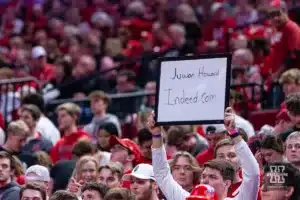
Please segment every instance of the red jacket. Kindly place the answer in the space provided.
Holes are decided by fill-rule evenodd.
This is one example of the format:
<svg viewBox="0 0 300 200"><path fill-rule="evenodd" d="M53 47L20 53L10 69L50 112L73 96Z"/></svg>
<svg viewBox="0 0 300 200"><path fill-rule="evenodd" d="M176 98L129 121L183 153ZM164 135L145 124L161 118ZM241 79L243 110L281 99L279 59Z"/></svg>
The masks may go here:
<svg viewBox="0 0 300 200"><path fill-rule="evenodd" d="M206 162L213 159L214 157L214 149L212 148L208 148L207 150L198 154L196 158L200 166L204 164Z"/></svg>
<svg viewBox="0 0 300 200"><path fill-rule="evenodd" d="M50 156L53 162L54 163L55 163L60 160L70 160L72 157L72 149L75 143L80 139L90 139L90 138L86 132L82 130L78 130L77 132L74 132L67 136L62 137L61 139L57 141L57 142L51 150L50 152Z"/></svg>
<svg viewBox="0 0 300 200"><path fill-rule="evenodd" d="M280 66L287 58L295 58L295 50L300 50L300 27L294 22L290 20L288 20L288 22L281 28L279 30L281 34L278 35L278 41L276 42L271 50L269 58L265 61L264 66L265 69L270 69L272 73L273 72L276 72Z"/></svg>

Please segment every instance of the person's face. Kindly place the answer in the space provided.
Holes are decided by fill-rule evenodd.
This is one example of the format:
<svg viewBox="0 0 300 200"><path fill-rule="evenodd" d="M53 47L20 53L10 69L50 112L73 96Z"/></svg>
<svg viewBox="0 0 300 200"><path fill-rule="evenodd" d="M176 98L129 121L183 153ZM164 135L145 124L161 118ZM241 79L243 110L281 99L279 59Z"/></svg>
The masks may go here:
<svg viewBox="0 0 300 200"><path fill-rule="evenodd" d="M66 130L71 126L76 123L76 119L69 114L66 110L59 110L57 114L58 120L59 129L62 131Z"/></svg>
<svg viewBox="0 0 300 200"><path fill-rule="evenodd" d="M283 155L279 153L272 149L267 149L261 148L261 154L264 160L268 163L281 162L282 160Z"/></svg>
<svg viewBox="0 0 300 200"><path fill-rule="evenodd" d="M123 92L127 92L128 90L128 84L129 84L126 76L117 76L117 87L118 91L122 93Z"/></svg>
<svg viewBox="0 0 300 200"><path fill-rule="evenodd" d="M218 195L219 196L223 195L228 189L230 185L230 181L224 181L223 177L221 175L220 171L207 167L205 167L201 175L200 182L202 184L206 184L212 186L215 190Z"/></svg>
<svg viewBox="0 0 300 200"><path fill-rule="evenodd" d="M30 129L34 129L36 125L36 121L33 119L32 114L28 111L25 110L21 112L20 116L21 120L23 120L27 125Z"/></svg>
<svg viewBox="0 0 300 200"><path fill-rule="evenodd" d="M22 195L21 200L43 200L41 193L42 192L36 191L38 190L27 189L25 190L24 191Z"/></svg>
<svg viewBox="0 0 300 200"><path fill-rule="evenodd" d="M287 15L281 11L279 10L276 10L269 12L268 15L272 25L276 27L280 27L284 25L284 24L287 20Z"/></svg>
<svg viewBox="0 0 300 200"><path fill-rule="evenodd" d="M114 175L113 173L110 169L106 168L103 168L99 173L99 181L100 183L105 185L111 189L111 188L115 188L120 186L120 181L116 172Z"/></svg>
<svg viewBox="0 0 300 200"><path fill-rule="evenodd" d="M43 68L46 63L46 57L44 56L40 56L40 57L33 59L33 63L36 68Z"/></svg>
<svg viewBox="0 0 300 200"><path fill-rule="evenodd" d="M15 152L20 152L20 151L24 146L26 143L27 136L24 132L24 134L14 135L9 136L10 144L10 148Z"/></svg>
<svg viewBox="0 0 300 200"><path fill-rule="evenodd" d="M227 14L224 8L220 8L214 13L213 18L218 21L222 21L226 19L227 15Z"/></svg>
<svg viewBox="0 0 300 200"><path fill-rule="evenodd" d="M290 137L286 142L286 154L288 161L292 163L299 164L300 162L300 137Z"/></svg>
<svg viewBox="0 0 300 200"><path fill-rule="evenodd" d="M119 162L123 164L127 163L128 161L129 153L127 149L119 144L114 145L111 149L111 161L114 162Z"/></svg>
<svg viewBox="0 0 300 200"><path fill-rule="evenodd" d="M223 133L211 133L213 134L208 134L205 136L209 144L209 147L214 148L216 145L220 140L225 138L225 134Z"/></svg>
<svg viewBox="0 0 300 200"><path fill-rule="evenodd" d="M12 169L11 168L11 164L9 159L5 158L1 158L0 161L0 183L3 183L7 182L10 178L11 177L12 177L14 173Z"/></svg>
<svg viewBox="0 0 300 200"><path fill-rule="evenodd" d="M139 179L134 177L131 178L130 190L135 194L136 200L138 200L151 199L151 198L153 187L152 183L148 180Z"/></svg>
<svg viewBox="0 0 300 200"><path fill-rule="evenodd" d="M101 113L105 111L106 111L107 107L107 106L101 98L92 98L90 102L91 106L91 109L94 115L95 114Z"/></svg>
<svg viewBox="0 0 300 200"><path fill-rule="evenodd" d="M216 153L216 158L223 159L225 159L232 163L234 165L236 170L239 170L240 168L240 163L235 151L234 147L230 145L225 145L227 146L223 146L219 148L218 149Z"/></svg>
<svg viewBox="0 0 300 200"><path fill-rule="evenodd" d="M289 199L293 193L293 192L290 187L286 188L279 185L280 186L275 186L270 183L271 177L273 174L274 176L274 172L272 172L264 175L262 187L261 185L261 200L282 200Z"/></svg>
<svg viewBox="0 0 300 200"><path fill-rule="evenodd" d="M300 115L299 114L295 114L289 111L288 113L288 117L289 116L292 123L293 124L299 124L300 122Z"/></svg>
<svg viewBox="0 0 300 200"><path fill-rule="evenodd" d="M85 183L90 182L96 181L97 177L97 168L96 164L92 161L88 161L88 162L82 165L81 172L81 176L80 174L81 180L83 180Z"/></svg>
<svg viewBox="0 0 300 200"><path fill-rule="evenodd" d="M110 139L111 135L106 131L104 129L100 129L98 133L97 141L99 146L104 149L109 149L110 145Z"/></svg>
<svg viewBox="0 0 300 200"><path fill-rule="evenodd" d="M103 200L103 198L99 192L95 190L85 190L82 194L81 196L82 200Z"/></svg>
<svg viewBox="0 0 300 200"><path fill-rule="evenodd" d="M152 152L151 150L152 140L148 140L150 141L146 141L141 144L141 149L144 156L146 158L151 160L152 158Z"/></svg>
<svg viewBox="0 0 300 200"><path fill-rule="evenodd" d="M298 84L292 83L284 83L283 86L283 91L285 95L286 96L287 96L294 93L298 92L300 90L300 86Z"/></svg>
<svg viewBox="0 0 300 200"><path fill-rule="evenodd" d="M187 157L179 156L175 164L172 168L172 173L173 177L177 183L183 187L193 185L193 181L194 179L193 175L193 171L190 165L189 159Z"/></svg>
<svg viewBox="0 0 300 200"><path fill-rule="evenodd" d="M186 134L182 143L179 147L179 149L185 151L192 152L197 142L195 137L193 133L188 133L190 134Z"/></svg>
<svg viewBox="0 0 300 200"><path fill-rule="evenodd" d="M76 66L76 68L80 69L82 72L83 73L88 73L92 71L93 71L94 67L92 63L91 64L92 60L91 62L90 58L86 57L81 57L78 62ZM86 74L81 74L84 75L88 75Z"/></svg>

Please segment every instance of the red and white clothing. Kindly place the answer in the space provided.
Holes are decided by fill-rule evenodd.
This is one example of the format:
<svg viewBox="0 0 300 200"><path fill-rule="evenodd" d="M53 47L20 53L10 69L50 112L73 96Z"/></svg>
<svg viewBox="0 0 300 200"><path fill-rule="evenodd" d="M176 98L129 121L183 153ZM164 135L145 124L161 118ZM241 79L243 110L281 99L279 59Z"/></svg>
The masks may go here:
<svg viewBox="0 0 300 200"><path fill-rule="evenodd" d="M243 171L243 181L240 187L240 192L233 198L226 198L223 200L252 200L257 199L259 189L260 181L260 173L259 166L255 158L252 153L247 144L244 140L242 140L234 145L235 150L240 160ZM176 182L172 176L170 168L167 160L166 153L164 146L160 148L156 149L152 149L153 167L154 174L156 182L166 198L166 199L179 200L184 200L191 194L186 191Z"/></svg>

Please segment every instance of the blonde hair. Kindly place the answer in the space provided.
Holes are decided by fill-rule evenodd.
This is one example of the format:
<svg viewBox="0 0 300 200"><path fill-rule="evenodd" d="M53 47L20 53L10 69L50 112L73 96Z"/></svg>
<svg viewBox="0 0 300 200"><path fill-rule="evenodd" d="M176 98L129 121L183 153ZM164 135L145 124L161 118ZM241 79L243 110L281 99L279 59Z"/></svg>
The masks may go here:
<svg viewBox="0 0 300 200"><path fill-rule="evenodd" d="M26 132L30 131L29 130L29 128L24 121L20 120L18 120L16 121L10 122L7 128L7 132L8 134L17 135L26 135Z"/></svg>
<svg viewBox="0 0 300 200"><path fill-rule="evenodd" d="M51 168L53 163L52 162L51 158L50 158L49 154L45 153L47 152L42 151L38 151L34 153L34 154L37 159L37 164L45 167L49 169Z"/></svg>
<svg viewBox="0 0 300 200"><path fill-rule="evenodd" d="M79 116L81 112L81 110L79 106L77 104L73 103L65 103L60 105L56 108L56 112L63 110L64 110L69 114L72 116Z"/></svg>
<svg viewBox="0 0 300 200"><path fill-rule="evenodd" d="M298 131L294 131L296 132L292 132L287 138L286 141L292 139L292 138L296 138L300 137L300 132Z"/></svg>
<svg viewBox="0 0 300 200"><path fill-rule="evenodd" d="M96 170L98 174L99 165L98 161L92 156L88 155L84 156L82 156L76 163L75 169L74 169L72 177L76 180L79 180L83 165L89 162L90 161L94 162L96 169Z"/></svg>
<svg viewBox="0 0 300 200"><path fill-rule="evenodd" d="M294 69L290 69L286 71L280 76L279 83L282 84L291 83L300 84L300 70L296 68L292 68Z"/></svg>
<svg viewBox="0 0 300 200"><path fill-rule="evenodd" d="M169 164L171 169L171 171L175 164L176 166L177 161L179 158L180 157L184 157L188 159L189 160L189 164L193 172L193 182L194 184L198 184L200 175L201 169L198 164L197 160L189 153L185 151L178 151L173 155L172 159L169 160Z"/></svg>
<svg viewBox="0 0 300 200"><path fill-rule="evenodd" d="M7 67L4 67L0 69L0 75L1 77L5 77L5 79L10 79L14 77L14 71L11 69Z"/></svg>

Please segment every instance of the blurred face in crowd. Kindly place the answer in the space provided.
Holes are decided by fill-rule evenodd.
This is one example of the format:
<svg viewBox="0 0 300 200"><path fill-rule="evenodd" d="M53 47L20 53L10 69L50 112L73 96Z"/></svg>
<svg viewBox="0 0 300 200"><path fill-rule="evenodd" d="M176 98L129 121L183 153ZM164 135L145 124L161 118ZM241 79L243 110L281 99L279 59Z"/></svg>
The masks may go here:
<svg viewBox="0 0 300 200"><path fill-rule="evenodd" d="M19 134L9 133L8 135L8 139L7 139L9 142L9 148L15 152L20 152L20 151L24 146L26 143L27 135L29 130L26 130L26 133L24 130L24 133L17 133Z"/></svg>
<svg viewBox="0 0 300 200"><path fill-rule="evenodd" d="M222 21L226 19L227 15L227 14L224 8L219 8L213 15L214 20L218 21Z"/></svg>
<svg viewBox="0 0 300 200"><path fill-rule="evenodd" d="M96 98L92 98L90 102L91 106L91 109L94 115L101 114L102 114L106 111L107 107L107 105L103 100L103 99L95 97Z"/></svg>
<svg viewBox="0 0 300 200"><path fill-rule="evenodd" d="M11 163L9 159L7 158L0 158L0 184L4 184L8 182L14 174L14 172L11 168Z"/></svg>
<svg viewBox="0 0 300 200"><path fill-rule="evenodd" d="M135 194L136 200L138 200L151 199L152 193L154 189L154 183L153 183L149 180L141 179L134 177L131 178L130 190Z"/></svg>
<svg viewBox="0 0 300 200"><path fill-rule="evenodd" d="M300 85L295 83L284 83L283 86L283 91L285 95L286 96L287 96L300 91Z"/></svg>
<svg viewBox="0 0 300 200"><path fill-rule="evenodd" d="M189 186L193 186L194 174L192 167L190 166L190 162L188 158L183 156L179 156L177 160L172 168L172 175L176 182L184 188L188 188Z"/></svg>
<svg viewBox="0 0 300 200"><path fill-rule="evenodd" d="M194 135L194 133L190 133L186 134L182 143L180 146L180 150L191 152L192 152L196 144L197 143L196 138Z"/></svg>
<svg viewBox="0 0 300 200"><path fill-rule="evenodd" d="M298 136L297 136L289 138L286 142L286 154L288 161L295 164L295 165L299 166L300 162L300 137Z"/></svg>
<svg viewBox="0 0 300 200"><path fill-rule="evenodd" d="M132 82L131 84L128 80L128 77L123 75L119 76L117 76L117 86L116 86L119 92L122 93L128 92L131 88Z"/></svg>
<svg viewBox="0 0 300 200"><path fill-rule="evenodd" d="M293 193L293 187L288 187L282 186L279 184L274 185L271 180L273 175L273 177L276 176L276 174L273 173L275 172L270 172L266 174L265 174L263 179L263 183L261 187L261 199L264 200L283 200L290 199ZM280 177L280 175L277 175L278 176Z"/></svg>
<svg viewBox="0 0 300 200"><path fill-rule="evenodd" d="M88 182L92 182L97 180L97 167L95 163L96 162L91 161L87 161L89 162L84 163L81 168L80 173L80 180L82 180L86 183Z"/></svg>
<svg viewBox="0 0 300 200"><path fill-rule="evenodd" d="M261 154L263 159L268 163L281 162L283 159L283 155L276 151L272 149L269 149L261 148Z"/></svg>
<svg viewBox="0 0 300 200"><path fill-rule="evenodd" d="M98 144L102 149L109 150L110 146L110 139L111 135L106 131L104 129L100 129L98 133L97 142Z"/></svg>
<svg viewBox="0 0 300 200"><path fill-rule="evenodd" d="M145 141L141 144L140 144L142 152L145 158L150 159L151 161L152 157L152 153L151 148L152 144L152 140L148 140L150 141Z"/></svg>
<svg viewBox="0 0 300 200"><path fill-rule="evenodd" d="M59 130L63 131L68 130L71 126L75 124L76 120L74 116L72 116L65 110L59 110L57 114L58 118L58 120Z"/></svg>
<svg viewBox="0 0 300 200"><path fill-rule="evenodd" d="M119 162L123 164L127 163L128 162L132 161L132 159L130 155L129 154L128 150L126 148L119 144L114 145L111 149L111 161L114 162Z"/></svg>
<svg viewBox="0 0 300 200"><path fill-rule="evenodd" d="M85 190L82 194L81 196L82 200L103 200L102 196L101 195L98 191L94 190Z"/></svg>
<svg viewBox="0 0 300 200"><path fill-rule="evenodd" d="M33 130L36 126L36 122L33 118L31 113L29 111L25 110L21 112L20 117L26 124L29 128L31 130Z"/></svg>
<svg viewBox="0 0 300 200"><path fill-rule="evenodd" d="M156 92L156 83L154 82L148 82L145 86L145 90L148 92ZM151 105L149 106L155 105L155 95L150 95L152 96L148 96L147 99L147 103Z"/></svg>
<svg viewBox="0 0 300 200"><path fill-rule="evenodd" d="M278 9L274 9L276 10L269 11L268 16L273 26L277 27L281 27L282 26L286 23L287 19L288 19L287 14L282 11Z"/></svg>
<svg viewBox="0 0 300 200"><path fill-rule="evenodd" d="M216 158L221 159L225 159L232 163L237 171L238 170L239 170L241 166L238 158L235 151L234 146L230 145L226 145L218 148L216 152Z"/></svg>
<svg viewBox="0 0 300 200"><path fill-rule="evenodd" d="M214 148L219 141L225 138L225 134L223 133L213 133L211 134L206 134L205 137L207 140L209 144L209 147Z"/></svg>
<svg viewBox="0 0 300 200"><path fill-rule="evenodd" d="M288 117L289 116L292 123L295 124L299 124L300 122L300 115L298 114L292 113L294 112L289 111L288 113Z"/></svg>
<svg viewBox="0 0 300 200"><path fill-rule="evenodd" d="M31 61L33 61L33 66L38 69L42 69L45 65L47 62L47 58L44 56L39 56L41 57L35 58Z"/></svg>
<svg viewBox="0 0 300 200"><path fill-rule="evenodd" d="M202 184L206 184L211 186L215 189L218 196L223 196L223 194L227 191L231 184L231 181L224 180L220 172L220 171L217 170L212 168L206 167L205 167L201 175L200 183Z"/></svg>
<svg viewBox="0 0 300 200"><path fill-rule="evenodd" d="M102 168L99 173L99 181L100 183L105 185L110 188L115 188L120 186L120 181L117 173L113 173L111 169L107 168Z"/></svg>
<svg viewBox="0 0 300 200"><path fill-rule="evenodd" d="M24 190L24 191L21 197L21 200L43 200L43 198L41 192L36 190L31 189L28 189Z"/></svg>

